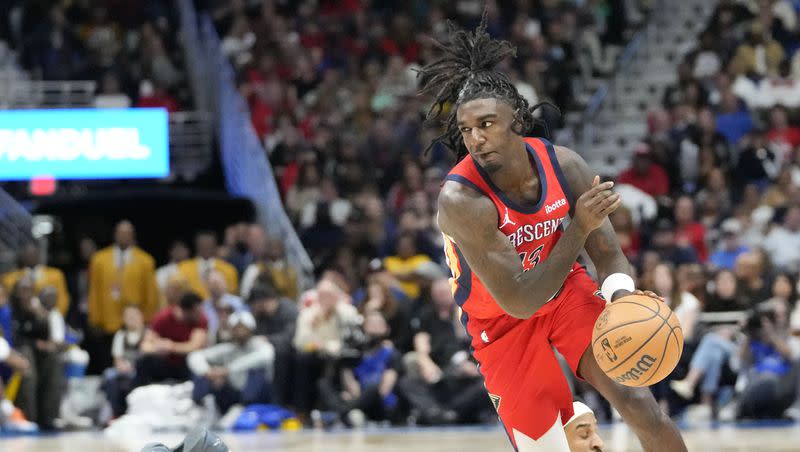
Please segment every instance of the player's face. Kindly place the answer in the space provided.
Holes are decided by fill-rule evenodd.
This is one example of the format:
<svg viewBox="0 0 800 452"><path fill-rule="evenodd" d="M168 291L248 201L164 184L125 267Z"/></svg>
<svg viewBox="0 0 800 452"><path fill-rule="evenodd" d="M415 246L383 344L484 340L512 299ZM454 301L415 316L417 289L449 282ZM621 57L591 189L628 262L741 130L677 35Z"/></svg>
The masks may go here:
<svg viewBox="0 0 800 452"><path fill-rule="evenodd" d="M598 434L597 420L592 413L587 413L574 420L565 428L565 432L571 452L599 452L603 451L604 445L603 441Z"/></svg>
<svg viewBox="0 0 800 452"><path fill-rule="evenodd" d="M457 114L457 123L466 147L469 152L479 165L488 172L496 172L504 166L509 164L514 137L518 137L511 129L513 122L513 110L508 104L500 100L492 98L483 98L469 101L458 107Z"/></svg>

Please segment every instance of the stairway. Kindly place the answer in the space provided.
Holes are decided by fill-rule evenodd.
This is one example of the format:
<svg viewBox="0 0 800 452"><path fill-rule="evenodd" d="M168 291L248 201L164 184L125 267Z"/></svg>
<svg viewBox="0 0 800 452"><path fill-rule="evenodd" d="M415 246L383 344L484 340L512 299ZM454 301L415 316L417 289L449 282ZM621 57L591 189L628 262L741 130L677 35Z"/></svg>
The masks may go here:
<svg viewBox="0 0 800 452"><path fill-rule="evenodd" d="M662 0L657 3L646 25L632 40L621 57L620 67L607 84L599 90L583 117L577 147L591 167L602 174L615 175L628 166L633 146L647 134L646 120L647 112L660 105L665 88L676 81L677 67L683 52L694 47L697 36L706 25L718 2L705 0L682 0L677 2Z"/></svg>

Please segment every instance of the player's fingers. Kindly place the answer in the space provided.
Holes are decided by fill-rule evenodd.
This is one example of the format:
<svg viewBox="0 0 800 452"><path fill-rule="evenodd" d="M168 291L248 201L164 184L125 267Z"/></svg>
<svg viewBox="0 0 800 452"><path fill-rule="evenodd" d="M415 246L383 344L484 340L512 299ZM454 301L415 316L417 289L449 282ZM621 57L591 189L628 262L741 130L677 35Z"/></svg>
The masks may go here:
<svg viewBox="0 0 800 452"><path fill-rule="evenodd" d="M614 199L609 198L608 203L599 213L604 216L608 216L620 207L621 203L621 199L618 197Z"/></svg>
<svg viewBox="0 0 800 452"><path fill-rule="evenodd" d="M596 193L587 200L586 201L586 206L589 207L596 205L606 199L614 195L614 192L610 190L603 190L603 191Z"/></svg>
<svg viewBox="0 0 800 452"><path fill-rule="evenodd" d="M596 175L593 180L592 185L592 187L594 187L598 185L600 181L600 179L599 175Z"/></svg>
<svg viewBox="0 0 800 452"><path fill-rule="evenodd" d="M591 197L600 192L606 190L610 190L614 185L614 183L610 181L595 185L594 185L588 190L584 194L584 196Z"/></svg>

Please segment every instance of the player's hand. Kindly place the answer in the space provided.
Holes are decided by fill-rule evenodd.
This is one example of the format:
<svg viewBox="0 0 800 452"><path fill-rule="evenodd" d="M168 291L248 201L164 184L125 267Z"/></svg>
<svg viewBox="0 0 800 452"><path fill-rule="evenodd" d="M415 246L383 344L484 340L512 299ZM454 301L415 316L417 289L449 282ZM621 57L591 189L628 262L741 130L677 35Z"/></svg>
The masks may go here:
<svg viewBox="0 0 800 452"><path fill-rule="evenodd" d="M591 188L581 195L576 202L575 213L573 221L580 230L587 234L600 227L609 214L615 211L621 204L621 196L611 191L614 182L608 182L600 183L600 176L595 176Z"/></svg>
<svg viewBox="0 0 800 452"><path fill-rule="evenodd" d="M649 291L636 290L631 294L634 295L641 295L650 297L662 302L666 302L665 301L664 297L660 296L653 292L648 290Z"/></svg>

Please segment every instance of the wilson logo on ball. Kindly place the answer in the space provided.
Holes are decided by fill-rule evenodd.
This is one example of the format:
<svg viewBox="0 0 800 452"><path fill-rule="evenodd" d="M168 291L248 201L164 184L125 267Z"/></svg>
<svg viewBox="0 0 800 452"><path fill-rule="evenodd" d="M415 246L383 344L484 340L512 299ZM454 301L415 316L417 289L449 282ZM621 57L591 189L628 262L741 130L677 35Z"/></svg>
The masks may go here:
<svg viewBox="0 0 800 452"><path fill-rule="evenodd" d="M657 360L652 356L645 354L641 358L637 363L626 372L616 377L615 380L621 383L630 380L637 380L648 371Z"/></svg>

